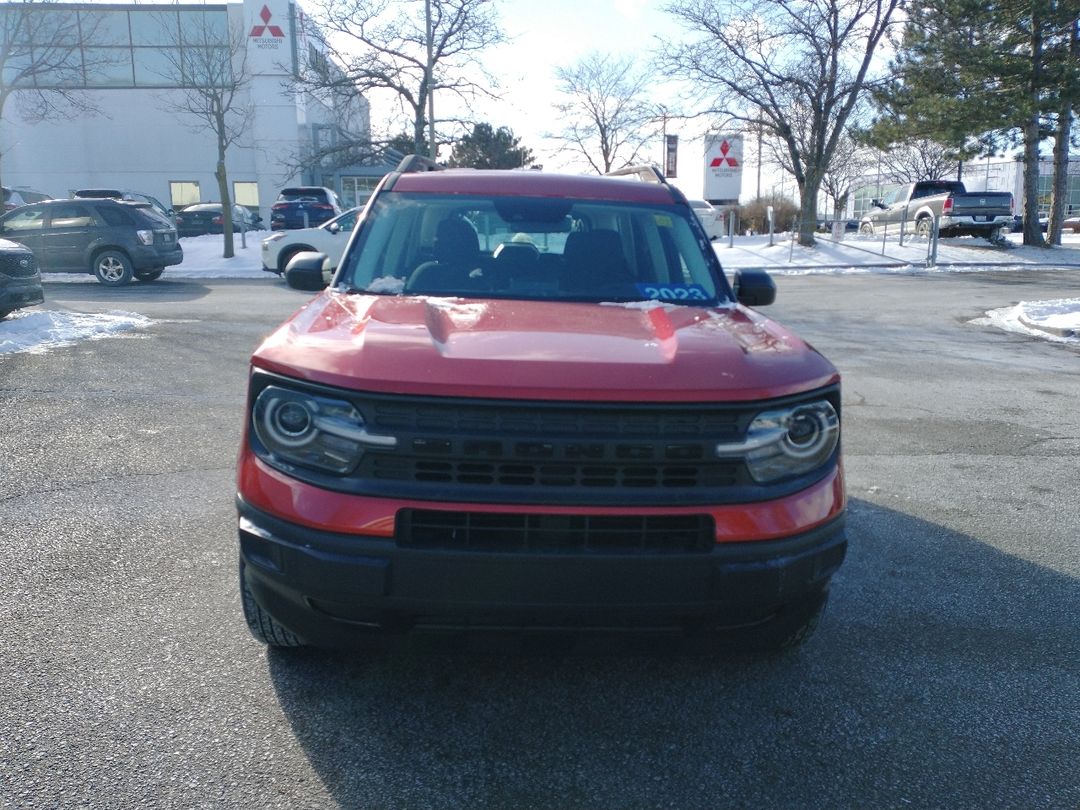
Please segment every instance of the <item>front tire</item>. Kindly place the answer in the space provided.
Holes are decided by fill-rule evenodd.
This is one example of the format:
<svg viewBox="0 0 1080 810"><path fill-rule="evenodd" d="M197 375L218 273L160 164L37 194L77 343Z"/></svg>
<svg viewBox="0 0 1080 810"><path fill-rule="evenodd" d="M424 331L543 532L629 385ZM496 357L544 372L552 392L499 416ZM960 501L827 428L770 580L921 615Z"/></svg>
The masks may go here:
<svg viewBox="0 0 1080 810"><path fill-rule="evenodd" d="M142 282L148 282L156 280L162 275L164 268L154 268L150 270L138 271L134 272L135 279Z"/></svg>
<svg viewBox="0 0 1080 810"><path fill-rule="evenodd" d="M278 648L295 648L304 646L303 642L294 634L282 626L268 613L260 607L247 583L243 562L240 563L239 580L243 612L249 630L254 638L269 647Z"/></svg>
<svg viewBox="0 0 1080 810"><path fill-rule="evenodd" d="M287 268L288 263L293 257L299 253L313 250L314 249L306 246L297 246L292 248L287 249L280 254L278 259L279 275L283 276Z"/></svg>
<svg viewBox="0 0 1080 810"><path fill-rule="evenodd" d="M107 286L115 287L129 284L133 277L133 270L131 262L127 255L119 251L113 250L107 250L95 255L92 264L92 271L99 282Z"/></svg>
<svg viewBox="0 0 1080 810"><path fill-rule="evenodd" d="M874 229L872 224L868 222L864 222L860 224L859 231L861 235L868 236L874 236Z"/></svg>

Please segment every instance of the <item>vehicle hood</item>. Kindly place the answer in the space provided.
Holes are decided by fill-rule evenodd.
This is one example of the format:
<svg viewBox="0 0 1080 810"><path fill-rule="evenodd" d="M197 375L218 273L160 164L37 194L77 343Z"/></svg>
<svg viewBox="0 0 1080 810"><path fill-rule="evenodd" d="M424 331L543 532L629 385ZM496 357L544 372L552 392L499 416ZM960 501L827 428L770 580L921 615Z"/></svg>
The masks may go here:
<svg viewBox="0 0 1080 810"><path fill-rule="evenodd" d="M669 305L656 302L610 304L362 295L327 290L296 313L257 349L252 360L255 367L306 380L356 390L441 396L464 396L564 400L568 397L598 401L675 401L752 400L799 393L840 380L835 368L814 349L782 327L750 309L735 304L712 308Z"/></svg>

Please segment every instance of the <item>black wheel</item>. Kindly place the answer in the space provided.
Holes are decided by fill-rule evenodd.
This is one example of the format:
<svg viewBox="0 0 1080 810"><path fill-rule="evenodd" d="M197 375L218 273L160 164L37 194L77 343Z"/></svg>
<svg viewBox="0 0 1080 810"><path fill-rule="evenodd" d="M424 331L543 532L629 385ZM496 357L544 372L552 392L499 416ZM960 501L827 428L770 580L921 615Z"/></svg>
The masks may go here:
<svg viewBox="0 0 1080 810"><path fill-rule="evenodd" d="M916 221L916 228L915 226L916 235L921 238L929 238L931 234L933 226L933 220L928 217L923 217Z"/></svg>
<svg viewBox="0 0 1080 810"><path fill-rule="evenodd" d="M99 282L107 286L122 286L130 283L133 277L132 265L126 254L115 250L107 250L95 255L92 264L92 270Z"/></svg>
<svg viewBox="0 0 1080 810"><path fill-rule="evenodd" d="M243 612L249 630L255 639L270 647L281 648L294 648L304 646L303 642L294 634L282 626L268 613L261 608L256 601L246 581L243 562L240 564L239 578Z"/></svg>
<svg viewBox="0 0 1080 810"><path fill-rule="evenodd" d="M314 250L306 246L296 246L287 249L280 254L278 259L279 275L283 275L289 262L297 253Z"/></svg>
<svg viewBox="0 0 1080 810"><path fill-rule="evenodd" d="M139 281L146 282L157 280L162 275L164 268L162 267L147 270L137 271L134 274L135 279Z"/></svg>
<svg viewBox="0 0 1080 810"><path fill-rule="evenodd" d="M874 229L872 224L868 222L864 222L860 224L859 230L860 234L870 236L874 235Z"/></svg>
<svg viewBox="0 0 1080 810"><path fill-rule="evenodd" d="M717 630L720 648L742 652L759 653L779 652L799 646L813 635L824 612L828 599L828 587L783 606L772 616L760 623L728 630Z"/></svg>

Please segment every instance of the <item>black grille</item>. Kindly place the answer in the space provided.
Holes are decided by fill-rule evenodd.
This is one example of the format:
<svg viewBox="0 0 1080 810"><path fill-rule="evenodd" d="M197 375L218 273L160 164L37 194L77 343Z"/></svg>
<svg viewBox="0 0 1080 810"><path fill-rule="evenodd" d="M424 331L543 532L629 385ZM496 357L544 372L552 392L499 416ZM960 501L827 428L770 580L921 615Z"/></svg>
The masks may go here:
<svg viewBox="0 0 1080 810"><path fill-rule="evenodd" d="M665 498L668 493L698 493L736 486L746 478L742 461L716 458L713 449L717 442L737 440L754 412L746 408L696 405L548 404L466 400L436 402L373 397L360 402L370 432L398 437L396 451L367 453L355 474L365 480L455 490L502 488L521 493L528 491L581 501L590 497L646 492Z"/></svg>
<svg viewBox="0 0 1080 810"><path fill-rule="evenodd" d="M33 277L37 271L37 265L33 254L28 251L0 251L0 273L12 278L26 278Z"/></svg>
<svg viewBox="0 0 1080 810"><path fill-rule="evenodd" d="M416 404L405 402L374 401L365 413L376 432L442 432L505 436L651 437L690 437L714 439L738 435L738 410L708 409L665 405L630 407L606 404L583 406L537 406L496 403L486 405L464 402L457 404Z"/></svg>
<svg viewBox="0 0 1080 810"><path fill-rule="evenodd" d="M425 510L403 510L397 515L396 542L402 547L467 551L504 552L679 553L708 553L715 543L715 526L709 515L652 516L606 516L460 512Z"/></svg>
<svg viewBox="0 0 1080 810"><path fill-rule="evenodd" d="M493 463L414 458L400 458L372 455L364 466L375 479L460 485L524 487L564 487L594 489L664 489L732 486L738 483L742 464L736 461L717 461L695 465L674 465L662 464L646 466L621 464L593 465L571 464L534 464L518 462Z"/></svg>

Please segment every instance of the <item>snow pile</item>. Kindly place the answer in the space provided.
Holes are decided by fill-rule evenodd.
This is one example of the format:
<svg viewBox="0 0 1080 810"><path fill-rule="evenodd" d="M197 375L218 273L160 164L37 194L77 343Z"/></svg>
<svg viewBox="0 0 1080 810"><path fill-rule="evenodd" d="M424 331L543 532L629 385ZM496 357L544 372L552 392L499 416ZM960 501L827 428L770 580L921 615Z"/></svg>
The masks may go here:
<svg viewBox="0 0 1080 810"><path fill-rule="evenodd" d="M1013 306L988 311L984 317L971 320L972 324L996 327L1008 331L1058 342L1075 343L1080 341L1080 298L1030 302L1021 302Z"/></svg>
<svg viewBox="0 0 1080 810"><path fill-rule="evenodd" d="M16 312L0 323L0 355L18 352L43 353L53 348L72 345L81 340L93 340L118 336L150 325L153 320L138 314L120 311L112 311L102 314L87 314L68 312L27 310Z"/></svg>

